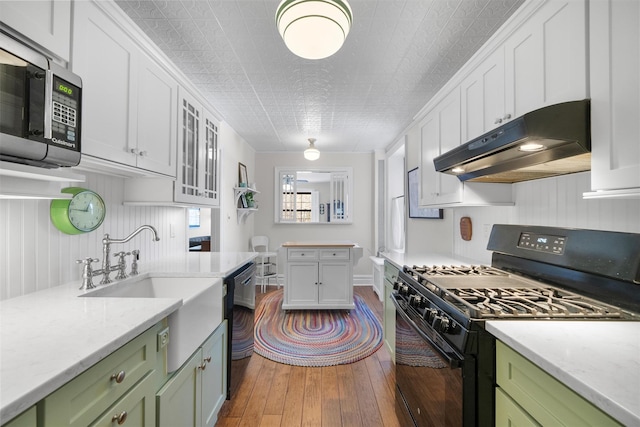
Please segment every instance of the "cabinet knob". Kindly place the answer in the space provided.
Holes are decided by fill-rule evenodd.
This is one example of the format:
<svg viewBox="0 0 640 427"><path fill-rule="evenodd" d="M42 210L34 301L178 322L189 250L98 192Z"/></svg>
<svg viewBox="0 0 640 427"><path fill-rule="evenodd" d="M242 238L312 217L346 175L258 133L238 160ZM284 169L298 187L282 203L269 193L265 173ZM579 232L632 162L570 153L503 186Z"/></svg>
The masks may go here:
<svg viewBox="0 0 640 427"><path fill-rule="evenodd" d="M124 370L122 371L121 371L116 374L112 374L110 378L111 380L115 380L115 382L119 384L123 382L125 378L126 374Z"/></svg>
<svg viewBox="0 0 640 427"><path fill-rule="evenodd" d="M211 361L211 356L207 357L203 360L207 363L210 363Z"/></svg>
<svg viewBox="0 0 640 427"><path fill-rule="evenodd" d="M502 120L508 120L512 118L510 117L512 117L510 113L507 113L503 118Z"/></svg>
<svg viewBox="0 0 640 427"><path fill-rule="evenodd" d="M138 154L138 150L135 148L131 148L130 151L132 154L136 155Z"/></svg>
<svg viewBox="0 0 640 427"><path fill-rule="evenodd" d="M207 369L206 368L206 362L198 366L198 369L203 370Z"/></svg>
<svg viewBox="0 0 640 427"><path fill-rule="evenodd" d="M502 123L503 120L500 118L496 118L494 122L494 124L498 124Z"/></svg>
<svg viewBox="0 0 640 427"><path fill-rule="evenodd" d="M139 152L139 156L144 157L145 155L146 157L148 153L147 152L147 151L144 150Z"/></svg>
<svg viewBox="0 0 640 427"><path fill-rule="evenodd" d="M117 414L113 415L112 420L111 418L112 423L116 421L118 425L121 425L125 423L128 415L126 411L124 411L119 414Z"/></svg>

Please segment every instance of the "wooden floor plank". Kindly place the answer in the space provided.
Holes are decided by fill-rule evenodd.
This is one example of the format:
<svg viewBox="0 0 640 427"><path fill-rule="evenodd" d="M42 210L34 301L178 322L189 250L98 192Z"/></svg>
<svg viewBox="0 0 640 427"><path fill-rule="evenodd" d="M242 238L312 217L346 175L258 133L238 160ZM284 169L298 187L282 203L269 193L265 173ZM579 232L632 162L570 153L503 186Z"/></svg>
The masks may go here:
<svg viewBox="0 0 640 427"><path fill-rule="evenodd" d="M358 390L357 397L359 404L360 412L363 425L369 427L382 427L383 423L374 393L374 389L370 379L365 361L362 360L352 364L352 369L354 376L354 383L357 390Z"/></svg>
<svg viewBox="0 0 640 427"><path fill-rule="evenodd" d="M343 426L362 426L359 403L357 398L358 390L356 389L351 364L347 365L338 365L337 370L339 390L341 405L341 417Z"/></svg>
<svg viewBox="0 0 640 427"><path fill-rule="evenodd" d="M281 415L270 414L266 414L262 416L259 426L262 427L280 427L281 425Z"/></svg>
<svg viewBox="0 0 640 427"><path fill-rule="evenodd" d="M335 366L321 367L322 379L322 427L333 427L342 425L340 407L341 405L340 400L337 370Z"/></svg>
<svg viewBox="0 0 640 427"><path fill-rule="evenodd" d="M322 419L322 373L321 369L316 368L314 369L306 369L306 375L304 391L304 400L302 418L302 426L307 427L321 427Z"/></svg>
<svg viewBox="0 0 640 427"><path fill-rule="evenodd" d="M240 426L253 427L256 425L256 420L260 420L263 414L267 398L276 368L275 364L267 363L261 363L261 369L259 372L250 396L247 403Z"/></svg>
<svg viewBox="0 0 640 427"><path fill-rule="evenodd" d="M319 368L284 365L254 354L246 360L246 368L241 382L232 393L232 400L224 402L215 427L264 426L298 427L304 425L331 427L357 427L379 425L387 427L400 427L394 408L395 368L388 351L383 345L377 352L367 358L353 364ZM383 310L382 304L371 287L354 287L354 294L361 296L378 318L382 320ZM266 294L258 293L255 300L257 305ZM275 286L269 286L267 293L275 290Z"/></svg>
<svg viewBox="0 0 640 427"><path fill-rule="evenodd" d="M283 408L282 426L293 427L300 426L302 421L302 415L304 399L304 391L306 376L306 367L293 366L291 370L287 392Z"/></svg>
<svg viewBox="0 0 640 427"><path fill-rule="evenodd" d="M279 363L275 367L275 371L272 384L270 385L270 389L266 401L264 411L264 415L282 415L291 373L292 366Z"/></svg>

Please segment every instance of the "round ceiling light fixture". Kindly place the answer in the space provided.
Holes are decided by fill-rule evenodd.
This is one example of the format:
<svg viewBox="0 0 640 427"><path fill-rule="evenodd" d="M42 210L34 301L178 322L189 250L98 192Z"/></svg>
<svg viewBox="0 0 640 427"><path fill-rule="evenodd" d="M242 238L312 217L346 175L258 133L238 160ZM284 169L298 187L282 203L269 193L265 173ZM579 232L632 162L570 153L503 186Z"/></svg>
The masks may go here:
<svg viewBox="0 0 640 427"><path fill-rule="evenodd" d="M321 59L331 56L341 48L350 30L352 22L352 11L346 0L282 0L276 11L276 23L278 30L288 49L298 56L307 59Z"/></svg>
<svg viewBox="0 0 640 427"><path fill-rule="evenodd" d="M304 151L304 155L305 159L312 161L316 160L320 157L320 153L318 149L317 148L316 149L314 144L316 140L315 138L310 138L308 139L309 143L309 147Z"/></svg>

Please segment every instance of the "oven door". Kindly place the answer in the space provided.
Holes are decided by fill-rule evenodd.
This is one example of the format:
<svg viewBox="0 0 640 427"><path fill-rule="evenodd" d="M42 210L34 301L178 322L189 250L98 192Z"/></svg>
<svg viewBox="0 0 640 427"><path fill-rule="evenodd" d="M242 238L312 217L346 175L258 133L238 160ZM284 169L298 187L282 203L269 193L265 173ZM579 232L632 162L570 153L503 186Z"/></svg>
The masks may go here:
<svg viewBox="0 0 640 427"><path fill-rule="evenodd" d="M463 374L464 360L446 343L428 336L418 327L407 311L412 309L399 296L393 295L391 299L396 307L396 411L401 424L409 426L463 426Z"/></svg>

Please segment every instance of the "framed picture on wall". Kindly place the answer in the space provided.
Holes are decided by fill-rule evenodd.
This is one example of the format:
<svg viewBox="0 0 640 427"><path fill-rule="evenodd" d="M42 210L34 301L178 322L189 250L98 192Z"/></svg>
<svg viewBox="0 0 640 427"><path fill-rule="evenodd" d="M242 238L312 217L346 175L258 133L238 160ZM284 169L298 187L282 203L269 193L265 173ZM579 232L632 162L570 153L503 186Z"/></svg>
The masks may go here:
<svg viewBox="0 0 640 427"><path fill-rule="evenodd" d="M418 169L417 167L408 172L408 194L409 218L443 219L443 209L429 208L423 208L418 206L419 192L418 194L419 178Z"/></svg>
<svg viewBox="0 0 640 427"><path fill-rule="evenodd" d="M244 187L248 186L248 175L246 166L242 163L239 162L239 183L241 187Z"/></svg>

